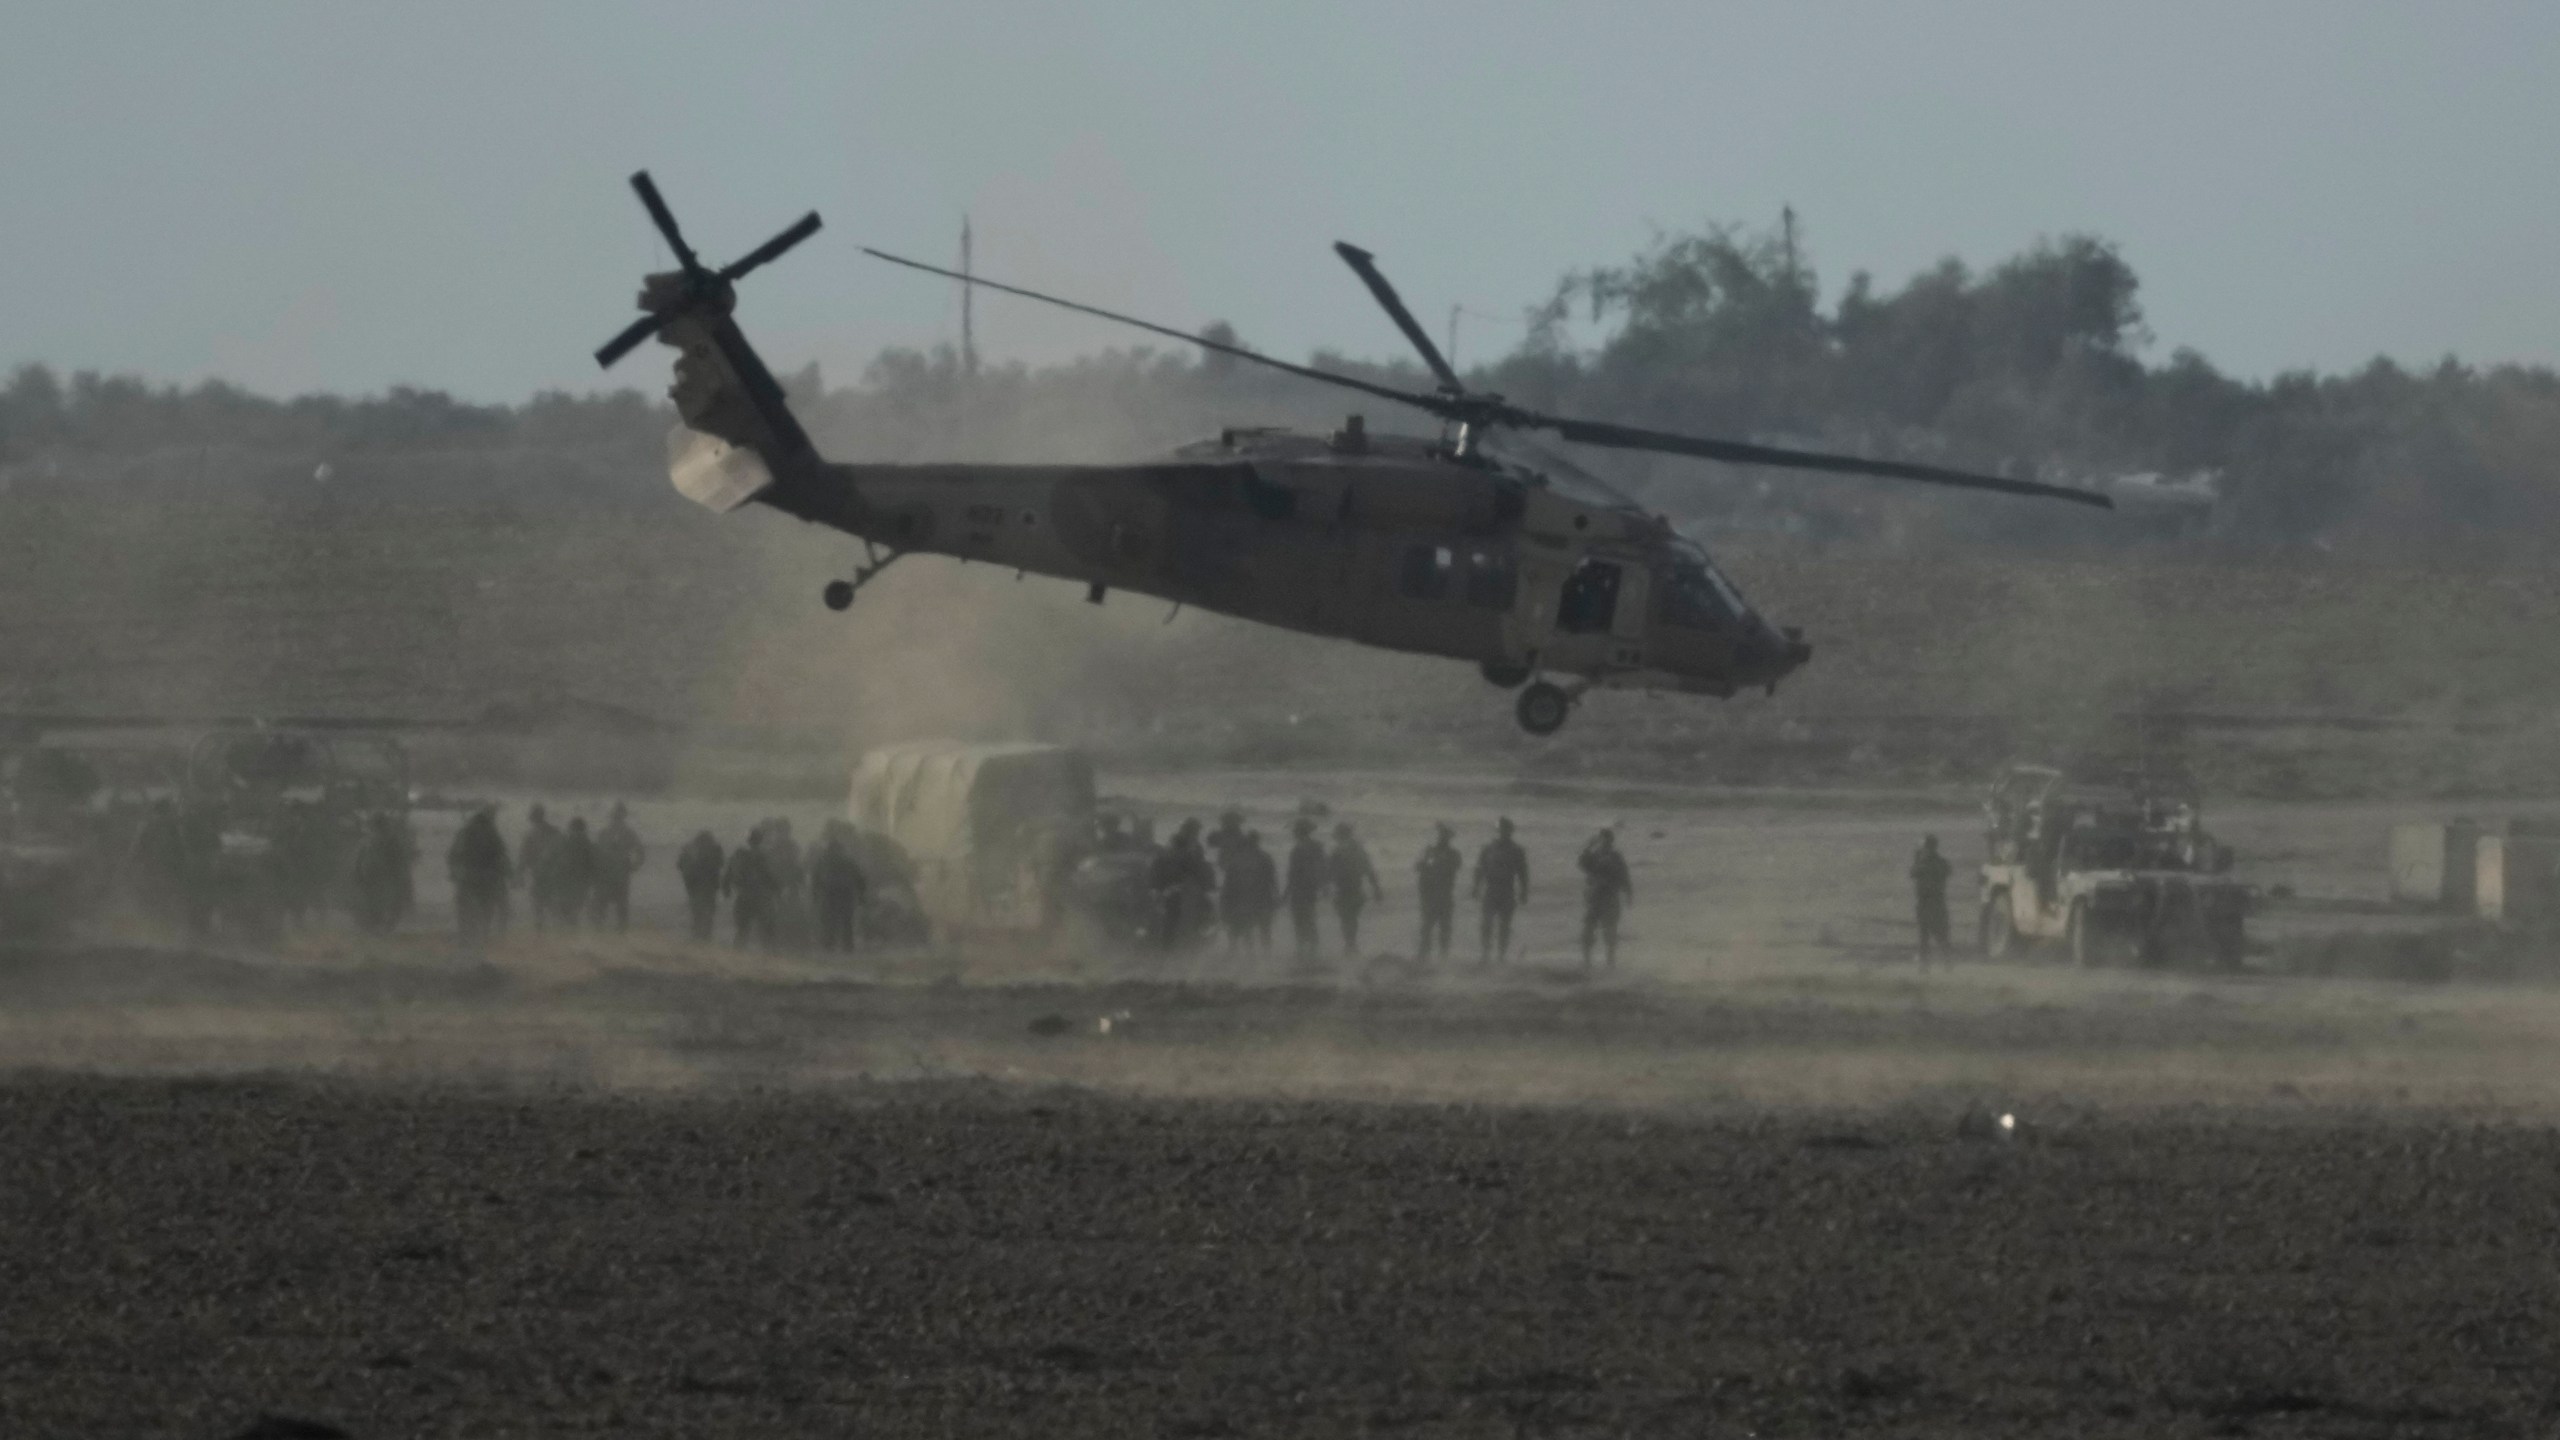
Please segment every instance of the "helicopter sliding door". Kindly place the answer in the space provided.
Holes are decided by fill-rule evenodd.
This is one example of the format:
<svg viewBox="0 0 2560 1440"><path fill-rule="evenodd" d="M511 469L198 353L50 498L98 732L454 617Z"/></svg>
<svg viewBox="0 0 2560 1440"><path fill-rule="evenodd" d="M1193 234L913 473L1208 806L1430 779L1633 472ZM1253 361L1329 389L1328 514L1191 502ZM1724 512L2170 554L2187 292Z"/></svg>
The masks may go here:
<svg viewBox="0 0 2560 1440"><path fill-rule="evenodd" d="M1563 579L1556 593L1553 630L1542 656L1548 666L1584 673L1642 667L1650 576L1641 561L1587 554Z"/></svg>

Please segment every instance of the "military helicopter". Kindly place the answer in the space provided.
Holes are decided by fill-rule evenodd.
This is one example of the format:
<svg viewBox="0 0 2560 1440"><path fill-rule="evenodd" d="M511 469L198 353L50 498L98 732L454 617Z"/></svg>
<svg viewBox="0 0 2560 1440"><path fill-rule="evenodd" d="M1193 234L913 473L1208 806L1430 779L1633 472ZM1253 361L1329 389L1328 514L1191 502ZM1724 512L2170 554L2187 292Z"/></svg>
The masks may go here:
<svg viewBox="0 0 2560 1440"><path fill-rule="evenodd" d="M670 393L683 422L670 436L670 475L681 494L723 514L753 501L861 539L866 562L825 588L824 603L840 611L889 564L908 554L941 554L1083 583L1097 605L1115 588L1320 636L1475 662L1491 685L1517 690L1516 720L1531 735L1553 735L1585 693L1598 686L1725 696L1775 685L1810 659L1810 645L1756 613L1696 540L1595 477L1524 439L1531 431L1590 446L1691 456L1734 464L1874 476L2109 507L2095 492L1905 462L1780 448L1541 413L1466 386L1363 249L1335 246L1412 345L1438 384L1425 392L1317 370L1122 314L880 252L865 253L908 268L1126 324L1216 353L1415 409L1442 422L1434 438L1374 432L1355 414L1333 435L1238 427L1146 463L1095 465L833 463L821 458L733 317L736 282L819 231L814 211L731 265L715 271L700 263L645 170L629 180L680 267L644 279L640 318L595 353L605 368L654 335L678 350Z"/></svg>

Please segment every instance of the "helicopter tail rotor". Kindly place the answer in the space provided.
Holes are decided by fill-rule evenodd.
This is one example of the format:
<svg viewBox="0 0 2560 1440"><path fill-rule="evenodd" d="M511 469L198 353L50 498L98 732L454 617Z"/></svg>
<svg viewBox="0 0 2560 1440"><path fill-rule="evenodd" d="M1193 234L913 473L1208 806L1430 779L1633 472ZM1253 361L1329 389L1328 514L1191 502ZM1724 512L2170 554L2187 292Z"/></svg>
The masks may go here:
<svg viewBox="0 0 2560 1440"><path fill-rule="evenodd" d="M630 176L630 184L681 267L672 277L653 277L641 300L646 313L595 351L598 366L608 369L645 340L653 338L678 316L706 306L725 315L734 302L734 285L748 274L786 253L822 228L820 216L813 211L744 256L715 272L705 268L684 238L673 214L645 169Z"/></svg>

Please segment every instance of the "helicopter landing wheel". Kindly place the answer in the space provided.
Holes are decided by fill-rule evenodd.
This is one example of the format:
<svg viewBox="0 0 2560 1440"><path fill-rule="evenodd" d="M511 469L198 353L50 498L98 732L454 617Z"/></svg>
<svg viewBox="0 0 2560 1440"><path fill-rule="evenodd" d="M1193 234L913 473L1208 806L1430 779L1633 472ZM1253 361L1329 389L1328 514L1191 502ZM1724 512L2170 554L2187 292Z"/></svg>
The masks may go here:
<svg viewBox="0 0 2560 1440"><path fill-rule="evenodd" d="M1571 710L1572 698L1564 689L1550 682L1541 681L1528 685L1520 694L1514 711L1519 724L1529 734L1542 737L1552 735L1561 729Z"/></svg>
<svg viewBox="0 0 2560 1440"><path fill-rule="evenodd" d="M847 610L854 601L857 587L853 582L837 579L826 584L822 591L822 601L830 611L841 612Z"/></svg>
<svg viewBox="0 0 2560 1440"><path fill-rule="evenodd" d="M1527 664L1495 660L1487 660L1480 665L1480 672L1485 680L1496 688L1506 690L1517 689L1531 678L1532 670Z"/></svg>

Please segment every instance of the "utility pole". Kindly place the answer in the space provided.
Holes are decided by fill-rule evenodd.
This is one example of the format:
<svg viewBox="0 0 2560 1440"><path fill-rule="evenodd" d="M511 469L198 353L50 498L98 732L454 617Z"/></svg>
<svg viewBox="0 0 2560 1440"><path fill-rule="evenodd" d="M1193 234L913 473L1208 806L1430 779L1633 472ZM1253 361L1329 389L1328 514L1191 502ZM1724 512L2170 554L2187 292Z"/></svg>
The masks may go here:
<svg viewBox="0 0 2560 1440"><path fill-rule="evenodd" d="M978 356L974 341L973 314L973 285L965 278L972 275L972 234L969 216L964 212L960 244L959 268L964 278L961 287L961 361L964 377L974 378L978 370Z"/></svg>
<svg viewBox="0 0 2560 1440"><path fill-rule="evenodd" d="M1451 304L1448 326L1447 358L1452 370L1458 366L1458 327L1463 305Z"/></svg>
<svg viewBox="0 0 2560 1440"><path fill-rule="evenodd" d="M1800 274L1798 258L1796 217L1791 205L1782 206L1782 245L1786 278L1791 286L1797 282Z"/></svg>

